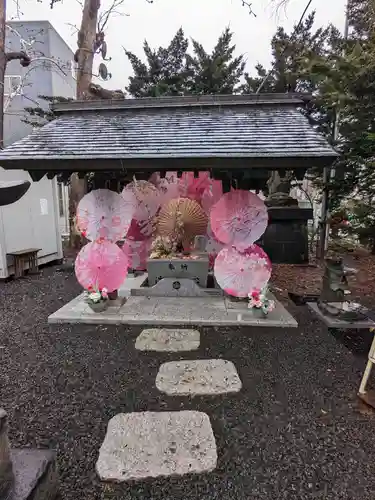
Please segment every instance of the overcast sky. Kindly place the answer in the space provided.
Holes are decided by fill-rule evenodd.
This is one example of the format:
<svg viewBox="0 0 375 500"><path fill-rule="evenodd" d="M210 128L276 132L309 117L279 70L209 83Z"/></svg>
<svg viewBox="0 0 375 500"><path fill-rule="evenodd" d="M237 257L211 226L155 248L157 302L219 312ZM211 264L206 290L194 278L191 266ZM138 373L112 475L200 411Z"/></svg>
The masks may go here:
<svg viewBox="0 0 375 500"><path fill-rule="evenodd" d="M270 40L278 25L282 25L289 30L300 17L307 0L290 0L288 8L277 13L270 0L253 0L253 8L258 17L250 16L240 0L157 0L151 5L144 0L125 0L122 10L128 16L116 16L111 19L107 33L108 54L113 58L107 67L112 74L112 80L102 85L108 88L123 88L132 70L123 52L122 45L142 58L142 44L145 37L152 47L166 46L180 26L184 28L185 34L200 41L207 50L211 50L225 26L229 25L234 33L234 41L237 47L237 52L245 54L248 72L258 61L267 66L270 60ZM35 0L18 0L22 13L19 19L26 20L49 20L55 28L75 52L76 46L76 33L71 24L79 26L81 17L81 6L78 0L63 0L51 10L49 6L50 0L39 2ZM316 26L325 25L332 21L341 31L344 25L345 8L346 0L313 0L312 8L317 11ZM8 19L16 19L16 0L8 3ZM102 0L102 7L111 5L111 0Z"/></svg>

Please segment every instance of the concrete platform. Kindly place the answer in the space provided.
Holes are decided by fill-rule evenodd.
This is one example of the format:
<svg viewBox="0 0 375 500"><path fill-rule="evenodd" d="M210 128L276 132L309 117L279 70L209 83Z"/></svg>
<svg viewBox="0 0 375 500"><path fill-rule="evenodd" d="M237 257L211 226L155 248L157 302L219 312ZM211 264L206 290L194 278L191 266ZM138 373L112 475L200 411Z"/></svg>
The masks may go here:
<svg viewBox="0 0 375 500"><path fill-rule="evenodd" d="M351 321L345 321L341 319L332 317L324 314L323 313L315 302L308 302L307 305L312 312L329 328L342 329L340 330L350 329L354 330L359 329L367 329L375 327L375 322L370 319L350 322Z"/></svg>
<svg viewBox="0 0 375 500"><path fill-rule="evenodd" d="M250 310L241 305L236 308L228 309L224 297L195 298L153 297L146 297L130 296L124 305L115 304L102 313L94 313L85 302L82 294L48 317L48 323L59 323L115 324L134 325L171 326L191 325L198 326L241 326L245 325L260 327L298 327L297 322L279 301L275 300L277 307L265 318L258 319L253 316Z"/></svg>

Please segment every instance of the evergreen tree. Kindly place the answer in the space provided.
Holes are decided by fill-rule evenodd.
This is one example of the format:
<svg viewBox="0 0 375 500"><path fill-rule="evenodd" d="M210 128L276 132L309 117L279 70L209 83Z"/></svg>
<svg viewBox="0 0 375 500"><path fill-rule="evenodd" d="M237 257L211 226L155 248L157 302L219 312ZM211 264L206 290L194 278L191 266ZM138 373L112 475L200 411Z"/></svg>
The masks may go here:
<svg viewBox="0 0 375 500"><path fill-rule="evenodd" d="M236 46L232 44L233 34L228 26L219 38L211 54L208 54L200 43L192 39L193 49L193 55L187 55L187 62L192 71L192 75L188 90L190 94L232 94L237 93L240 89L240 82L244 73L245 63L243 55L234 57Z"/></svg>
<svg viewBox="0 0 375 500"><path fill-rule="evenodd" d="M271 41L272 57L272 71L261 91L282 93L287 92L311 92L315 90L315 85L310 75L306 70L313 60L326 56L333 51L337 51L340 39L340 32L332 25L314 30L315 12L312 12L300 26L295 25L290 35L280 26ZM245 73L246 85L242 88L246 93L256 92L262 82L269 71L260 64L255 67L257 73L255 77Z"/></svg>
<svg viewBox="0 0 375 500"><path fill-rule="evenodd" d="M38 99L43 101L41 106L32 106L24 108L25 115L22 119L23 122L32 126L33 127L40 127L44 126L47 122L52 121L55 117L50 105L58 103L69 102L74 99L57 96L48 96L38 95Z"/></svg>
<svg viewBox="0 0 375 500"><path fill-rule="evenodd" d="M146 62L144 62L131 52L125 52L131 63L134 75L129 78L128 93L134 97L140 97L151 96L156 97L166 95L217 94L232 94L239 90L240 81L243 75L245 63L242 55L234 58L235 46L231 44L233 36L228 27L219 38L211 54L207 53L201 44L195 40L192 40L193 54L188 53L188 41L182 29L179 30L167 48L160 47L156 50L151 49L147 41L144 42L144 53L146 57Z"/></svg>
<svg viewBox="0 0 375 500"><path fill-rule="evenodd" d="M186 55L188 47L188 40L185 36L181 27L172 40L167 48L160 47L156 50L151 49L147 41L144 42L143 50L146 57L146 63L142 62L137 56L126 50L126 54L132 66L134 75L129 77L129 84L126 89L129 94L134 97L156 97L166 95L184 95L185 91L186 83L189 77L189 68L186 62Z"/></svg>
<svg viewBox="0 0 375 500"><path fill-rule="evenodd" d="M322 28L314 29L315 12L312 12L300 26L295 25L290 35L280 26L271 41L272 59L271 71L259 64L255 67L256 75L245 74L245 83L242 88L243 93L255 93L262 84L261 92L273 92L278 93L293 92L308 93L314 97L304 112L311 122L316 126L329 138L332 134L332 126L334 118L334 110L327 102L323 102L319 89L324 78L321 65L325 74L333 63L329 57L340 53L342 40L339 31L332 25Z"/></svg>

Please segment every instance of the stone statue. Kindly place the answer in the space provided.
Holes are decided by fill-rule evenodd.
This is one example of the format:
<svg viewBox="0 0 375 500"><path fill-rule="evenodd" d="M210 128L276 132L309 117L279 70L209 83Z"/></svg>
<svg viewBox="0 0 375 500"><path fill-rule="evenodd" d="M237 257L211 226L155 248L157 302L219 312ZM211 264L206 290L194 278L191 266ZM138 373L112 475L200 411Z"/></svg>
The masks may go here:
<svg viewBox="0 0 375 500"><path fill-rule="evenodd" d="M322 313L345 321L360 321L368 318L366 315L362 313L360 309L355 309L350 307L350 302L347 301L346 296L350 294L347 277L345 273L344 267L342 259L326 259L325 264L325 271L323 277L323 283L321 293L317 304Z"/></svg>
<svg viewBox="0 0 375 500"><path fill-rule="evenodd" d="M267 182L268 190L268 196L265 202L267 206L271 207L288 206L298 206L298 201L292 197L290 195L292 177L292 173L288 170L282 177L279 172L278 170L272 171L271 175Z"/></svg>

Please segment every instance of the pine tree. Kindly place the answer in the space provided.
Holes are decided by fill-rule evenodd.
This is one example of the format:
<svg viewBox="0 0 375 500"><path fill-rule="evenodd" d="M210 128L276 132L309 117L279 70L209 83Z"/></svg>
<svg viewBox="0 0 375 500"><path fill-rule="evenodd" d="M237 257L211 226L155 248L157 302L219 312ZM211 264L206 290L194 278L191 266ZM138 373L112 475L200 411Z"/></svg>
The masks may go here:
<svg viewBox="0 0 375 500"><path fill-rule="evenodd" d="M189 43L182 29L179 30L167 48L159 47L156 51L151 48L146 40L143 48L146 59L145 63L134 54L127 50L126 54L132 66L134 75L129 78L128 93L134 97L156 97L166 95L215 94L230 94L238 92L240 81L243 75L245 64L242 55L234 57L235 45L231 44L233 35L227 27L220 37L213 51L209 55L198 41L192 39L193 53L189 55L188 50Z"/></svg>
<svg viewBox="0 0 375 500"><path fill-rule="evenodd" d="M146 57L146 63L142 62L137 56L126 50L126 54L132 66L134 75L129 78L129 84L126 89L129 94L134 97L157 97L165 95L184 95L185 91L186 83L189 77L189 70L186 60L186 55L188 47L188 40L185 36L182 28L180 28L167 48L160 47L154 51L149 45L147 41L144 42L143 50Z"/></svg>
<svg viewBox="0 0 375 500"><path fill-rule="evenodd" d="M340 33L334 26L330 25L325 28L321 27L314 31L315 10L305 20L300 26L295 25L290 35L280 26L271 41L272 57L272 71L261 92L311 92L315 90L315 86L310 74L306 71L309 64L317 58L324 57L337 49L340 38ZM257 73L256 76L245 75L246 84L243 88L245 92L256 92L262 82L269 71L260 64L255 67Z"/></svg>
<svg viewBox="0 0 375 500"><path fill-rule="evenodd" d="M55 118L53 111L50 106L52 104L68 102L72 101L74 99L57 96L47 96L39 95L38 98L39 100L44 101L44 105L38 106L28 107L24 108L25 115L22 119L23 122L30 125L34 128L43 126L47 123Z"/></svg>
<svg viewBox="0 0 375 500"><path fill-rule="evenodd" d="M193 48L193 55L187 55L187 62L192 71L192 75L188 90L192 94L233 94L239 92L241 79L244 73L245 63L243 55L234 57L236 46L232 44L233 34L228 26L219 38L218 41L211 54L207 53L202 45L197 40L192 40Z"/></svg>

